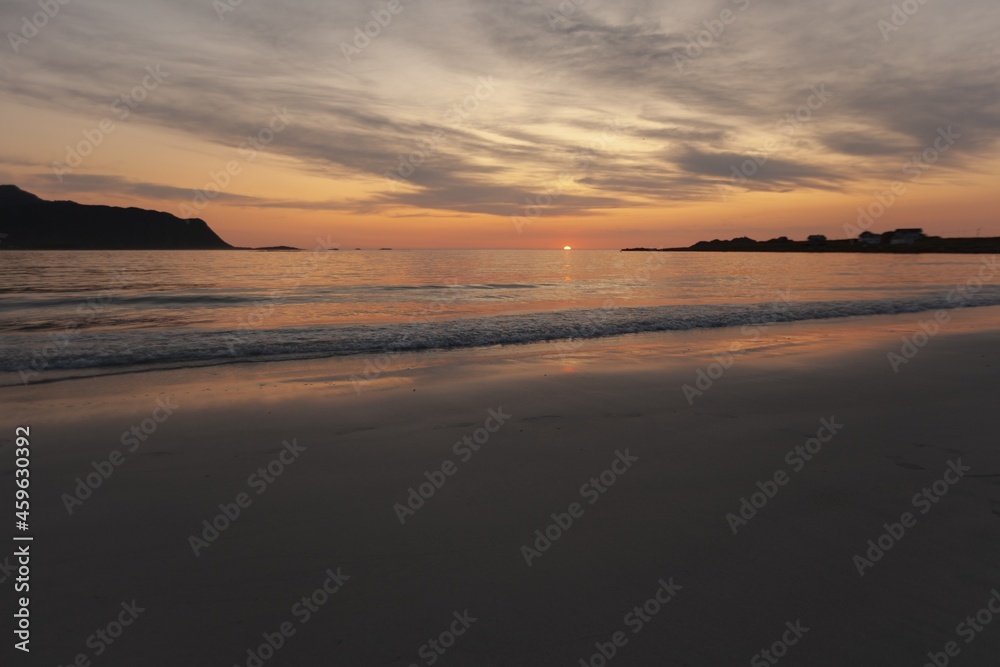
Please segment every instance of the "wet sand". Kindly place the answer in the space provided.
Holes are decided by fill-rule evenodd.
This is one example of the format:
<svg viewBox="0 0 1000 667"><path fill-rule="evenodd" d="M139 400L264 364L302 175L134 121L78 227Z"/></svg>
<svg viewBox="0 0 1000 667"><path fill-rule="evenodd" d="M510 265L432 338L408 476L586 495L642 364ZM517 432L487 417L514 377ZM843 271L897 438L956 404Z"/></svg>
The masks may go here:
<svg viewBox="0 0 1000 667"><path fill-rule="evenodd" d="M1000 581L1000 461L997 436L1000 307L961 311L895 372L888 359L930 314L776 325L758 333L730 329L617 337L575 345L543 344L451 352L223 366L121 375L0 389L5 412L0 471L12 481L14 426L30 425L33 454L32 664L72 664L78 653L101 665L560 665L601 664L601 649L614 665L770 665L762 649L789 665L922 665L953 641L954 665L993 665L1000 650L1000 617L970 635L957 626L986 607ZM130 621L117 638L95 634L120 618ZM74 490L92 472L102 479L96 489ZM133 599L142 612L123 611Z"/></svg>

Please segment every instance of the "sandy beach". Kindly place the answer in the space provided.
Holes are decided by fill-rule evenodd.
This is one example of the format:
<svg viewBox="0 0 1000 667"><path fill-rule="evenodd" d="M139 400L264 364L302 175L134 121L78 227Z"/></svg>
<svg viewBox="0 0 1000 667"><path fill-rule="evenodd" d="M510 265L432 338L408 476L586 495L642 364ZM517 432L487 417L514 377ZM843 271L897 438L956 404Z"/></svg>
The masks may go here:
<svg viewBox="0 0 1000 667"><path fill-rule="evenodd" d="M958 311L932 335L917 334L934 313L774 325L758 332L733 329L627 336L566 345L551 344L276 363L242 364L100 377L0 389L6 415L0 471L10 481L14 426L30 426L34 499L32 595L36 663L123 665L417 665L508 666L595 665L925 665L934 653L956 665L993 665L1000 654L1000 618L978 612L1000 604L1000 458L995 438L1000 307ZM916 335L912 356L900 339Z"/></svg>
<svg viewBox="0 0 1000 667"><path fill-rule="evenodd" d="M0 503L6 511L0 558L1 667L1000 667L1000 187L1000 14L997 0L576 1L244 0L13 0L0 3L7 48L0 49Z"/></svg>

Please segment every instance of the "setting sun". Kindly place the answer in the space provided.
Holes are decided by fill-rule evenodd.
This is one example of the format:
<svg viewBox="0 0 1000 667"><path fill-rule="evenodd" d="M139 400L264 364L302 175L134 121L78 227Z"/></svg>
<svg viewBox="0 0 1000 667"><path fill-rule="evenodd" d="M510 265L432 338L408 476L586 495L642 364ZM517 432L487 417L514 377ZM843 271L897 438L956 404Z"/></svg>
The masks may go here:
<svg viewBox="0 0 1000 667"><path fill-rule="evenodd" d="M975 434L998 433L1000 392L1000 0L139 0L0 0L0 118L0 408L0 476L17 483L12 521L6 480L0 498L15 551L0 546L0 583L17 557L16 602L3 602L10 667L65 664L176 665L432 665L451 654L453 664L534 667L635 664L850 665L891 665L1000 667L1000 606L1000 446Z"/></svg>

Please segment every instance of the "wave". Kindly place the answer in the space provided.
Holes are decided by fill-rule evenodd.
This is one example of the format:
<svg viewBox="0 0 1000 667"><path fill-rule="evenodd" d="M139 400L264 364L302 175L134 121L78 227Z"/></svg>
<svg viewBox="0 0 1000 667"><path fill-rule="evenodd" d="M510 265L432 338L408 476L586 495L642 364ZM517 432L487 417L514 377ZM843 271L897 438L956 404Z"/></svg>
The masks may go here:
<svg viewBox="0 0 1000 667"><path fill-rule="evenodd" d="M52 297L22 296L18 293L0 291L0 310L47 309L62 308L84 310L93 305L109 304L119 307L221 306L240 306L253 303L273 301L304 303L316 297L305 294L297 294L278 286L275 290L262 290L240 294L182 293L145 293L138 295L116 293L111 290L96 291L98 296L85 300L73 297L56 296ZM373 291L396 292L450 290L475 290L479 291L535 289L552 285L545 284L487 283L483 284L427 285L391 285L374 287L365 285L331 288L324 291L319 295L330 298L345 294L351 295ZM64 289L58 293L72 293L74 290ZM40 290L31 290L31 294L45 293Z"/></svg>
<svg viewBox="0 0 1000 667"><path fill-rule="evenodd" d="M74 308L82 310L112 302L116 307L143 306L195 305L203 304L212 305L239 305L262 300L261 297L230 295L209 295L147 294L140 296L124 296L108 294L86 300L71 298L32 298L6 297L0 298L0 310L17 310L33 308Z"/></svg>
<svg viewBox="0 0 1000 667"><path fill-rule="evenodd" d="M43 336L4 334L6 344L0 354L0 371L91 369L154 365L237 361L258 358L283 358L348 355L516 344L582 338L595 338L634 333L764 325L783 322L919 312L956 308L1000 305L1000 288L992 288L962 299L949 295L859 301L775 302L746 304L615 307L601 309L541 312L428 322L416 321L383 326L328 326L216 331L187 329L115 331L99 333L73 330Z"/></svg>

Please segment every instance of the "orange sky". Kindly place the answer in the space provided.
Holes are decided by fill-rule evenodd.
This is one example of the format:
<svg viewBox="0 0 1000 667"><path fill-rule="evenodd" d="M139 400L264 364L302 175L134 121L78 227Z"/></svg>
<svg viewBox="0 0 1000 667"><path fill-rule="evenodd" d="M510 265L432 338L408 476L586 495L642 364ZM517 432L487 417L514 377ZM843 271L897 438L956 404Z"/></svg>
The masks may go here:
<svg viewBox="0 0 1000 667"><path fill-rule="evenodd" d="M368 13L364 2L318 5L294 14L246 4L223 16L170 0L124 9L108 0L97 0L88 8L67 5L36 36L1 54L0 178L46 198L159 209L204 219L231 244L315 246L318 238L342 247L616 248L635 245L676 246L711 238L827 235L836 239L857 228L858 207L880 209L876 195L897 182L898 195L870 228L920 227L935 235L998 235L995 142L1000 126L998 59L966 47L974 39L992 39L998 21L985 1L960 0L948 8L926 5L897 32L879 27L883 9L850 0L771 7L733 0L731 23L717 36L704 31L718 17L700 2L677 2L654 13L638 1L612 6L596 2L555 17L543 7L497 7L482 0L456 0L441 6L408 5L361 50L347 48ZM449 36L432 39L426 32L446 17L455 23ZM21 18L15 5L0 10L2 25L17 25ZM118 52L103 50L94 36L117 36ZM200 206L197 193L215 190L220 195Z"/></svg>

